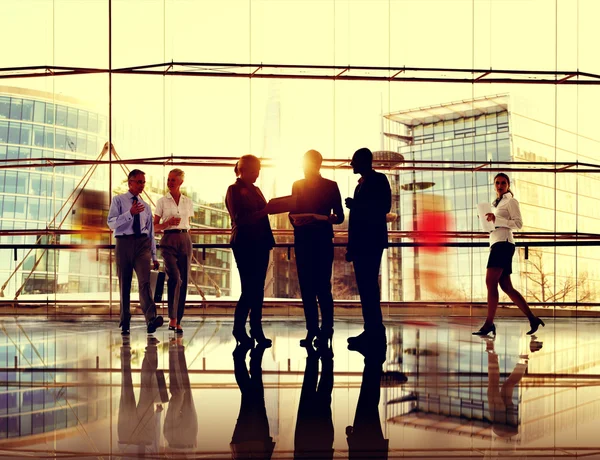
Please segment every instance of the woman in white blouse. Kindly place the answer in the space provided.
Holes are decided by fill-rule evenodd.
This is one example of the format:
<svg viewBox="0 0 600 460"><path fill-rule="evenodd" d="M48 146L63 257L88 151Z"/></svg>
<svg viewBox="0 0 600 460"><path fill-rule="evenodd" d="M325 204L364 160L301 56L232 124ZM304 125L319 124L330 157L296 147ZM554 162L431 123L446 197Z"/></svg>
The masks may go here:
<svg viewBox="0 0 600 460"><path fill-rule="evenodd" d="M544 322L534 315L522 295L513 287L510 277L512 270L512 260L515 250L515 243L512 230L522 229L523 223L518 202L514 197L510 187L510 179L506 174L500 173L495 176L494 181L497 197L492 204L493 212L486 214L487 221L495 223L495 229L490 234L490 253L487 266L486 280L488 309L486 321L479 331L473 333L473 335L485 336L492 332L495 337L496 331L494 320L499 298L498 285L529 319L531 329L527 334L534 334L540 326L545 326Z"/></svg>
<svg viewBox="0 0 600 460"><path fill-rule="evenodd" d="M163 231L164 235L160 243L162 256L164 260L165 268L168 278L168 298L169 330L182 335L183 331L180 323L184 313L185 303L187 292L188 278L190 271L192 252L192 243L189 232L190 228L190 217L194 216L193 204L191 199L181 194L180 188L184 180L185 174L181 169L173 169L168 173L167 185L169 192L163 197L158 200L154 218L154 227L157 232Z"/></svg>

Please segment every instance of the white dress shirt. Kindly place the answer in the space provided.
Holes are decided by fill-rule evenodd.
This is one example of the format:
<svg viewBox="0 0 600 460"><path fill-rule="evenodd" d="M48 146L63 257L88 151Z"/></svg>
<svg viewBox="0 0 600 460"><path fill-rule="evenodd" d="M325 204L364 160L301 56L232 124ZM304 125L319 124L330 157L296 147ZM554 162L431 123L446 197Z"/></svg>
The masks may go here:
<svg viewBox="0 0 600 460"><path fill-rule="evenodd" d="M490 233L490 247L495 243L504 241L514 244L513 230L520 230L523 226L523 222L518 201L513 198L512 194L505 193L496 207L492 206L492 211L495 216L495 230Z"/></svg>
<svg viewBox="0 0 600 460"><path fill-rule="evenodd" d="M164 230L184 229L189 231L190 227L190 219L194 214L193 204L191 199L183 195L180 196L179 202L178 206L169 191L165 196L160 198L157 203L155 214L160 217L162 224L172 217L179 217L181 220L178 226L170 226L165 228Z"/></svg>

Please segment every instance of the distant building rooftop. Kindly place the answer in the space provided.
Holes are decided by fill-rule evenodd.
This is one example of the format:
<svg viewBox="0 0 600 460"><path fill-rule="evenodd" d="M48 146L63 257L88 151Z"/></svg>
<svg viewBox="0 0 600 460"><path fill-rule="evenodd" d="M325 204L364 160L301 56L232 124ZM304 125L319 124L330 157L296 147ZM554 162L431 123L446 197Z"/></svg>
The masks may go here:
<svg viewBox="0 0 600 460"><path fill-rule="evenodd" d="M414 126L442 121L458 119L459 118L475 116L483 114L506 111L508 107L508 95L502 93L501 95L487 96L479 98L417 108L390 113L385 115L385 118L409 126Z"/></svg>

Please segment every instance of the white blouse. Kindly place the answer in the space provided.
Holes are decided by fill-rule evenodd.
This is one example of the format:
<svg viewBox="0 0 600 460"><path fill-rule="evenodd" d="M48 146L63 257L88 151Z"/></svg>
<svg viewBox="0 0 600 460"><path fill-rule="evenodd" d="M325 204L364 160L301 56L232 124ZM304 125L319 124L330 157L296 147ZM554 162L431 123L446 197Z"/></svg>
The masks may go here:
<svg viewBox="0 0 600 460"><path fill-rule="evenodd" d="M183 195L180 196L179 204L178 206L169 191L165 196L160 198L157 203L155 214L161 218L161 222L164 222L171 217L180 217L181 220L178 226L169 226L163 230L183 229L190 230L190 217L194 216L193 204L191 199Z"/></svg>
<svg viewBox="0 0 600 460"><path fill-rule="evenodd" d="M523 226L523 222L518 201L513 198L512 194L505 193L496 207L492 206L492 211L495 216L495 230L490 233L490 247L497 242L509 242L513 244L515 243L513 234L513 230L520 230Z"/></svg>

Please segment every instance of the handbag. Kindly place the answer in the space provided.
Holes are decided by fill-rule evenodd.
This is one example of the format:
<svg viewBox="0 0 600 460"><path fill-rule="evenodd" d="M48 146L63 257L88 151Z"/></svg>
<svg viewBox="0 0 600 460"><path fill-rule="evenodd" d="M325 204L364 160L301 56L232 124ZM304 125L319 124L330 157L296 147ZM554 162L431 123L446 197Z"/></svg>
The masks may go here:
<svg viewBox="0 0 600 460"><path fill-rule="evenodd" d="M162 302L162 298L164 290L164 287L166 276L165 272L161 271L150 271L150 286L152 295L154 302Z"/></svg>

